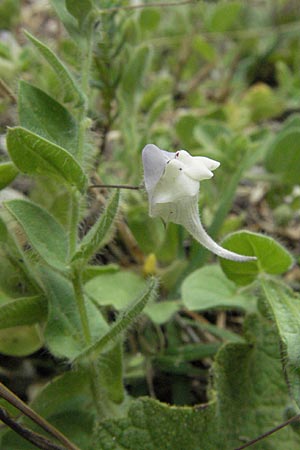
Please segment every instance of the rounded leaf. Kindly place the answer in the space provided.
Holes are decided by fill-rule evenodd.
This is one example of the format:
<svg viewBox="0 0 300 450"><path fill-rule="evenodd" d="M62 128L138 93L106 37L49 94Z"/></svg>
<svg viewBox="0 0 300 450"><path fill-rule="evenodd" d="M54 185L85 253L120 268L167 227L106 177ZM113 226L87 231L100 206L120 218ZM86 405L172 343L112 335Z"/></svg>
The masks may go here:
<svg viewBox="0 0 300 450"><path fill-rule="evenodd" d="M190 274L184 281L182 285L182 298L184 306L192 311L198 311L216 308L224 309L229 308L235 308L247 310L248 312L255 310L255 306L249 297L241 293L235 284L226 278L218 265L210 265L209 266L203 267ZM243 265L246 263L240 264L238 265Z"/></svg>
<svg viewBox="0 0 300 450"><path fill-rule="evenodd" d="M123 271L122 272L102 274L87 282L85 286L86 292L100 305L111 305L118 310L121 310L128 306L146 286L146 282L133 272Z"/></svg>
<svg viewBox="0 0 300 450"><path fill-rule="evenodd" d="M220 260L221 268L229 279L240 285L246 285L252 283L259 273L266 273L274 275L278 275L287 271L293 263L293 259L289 252L280 244L270 237L247 231L241 231L229 235L222 243L223 247L238 253L256 256L258 261L245 262L242 264L232 261L226 260Z"/></svg>
<svg viewBox="0 0 300 450"><path fill-rule="evenodd" d="M12 327L8 329L0 330L0 352L5 355L13 356L18 357L22 357L27 356L35 352L41 348L43 344L41 334L39 328L35 325L31 326L22 326Z"/></svg>

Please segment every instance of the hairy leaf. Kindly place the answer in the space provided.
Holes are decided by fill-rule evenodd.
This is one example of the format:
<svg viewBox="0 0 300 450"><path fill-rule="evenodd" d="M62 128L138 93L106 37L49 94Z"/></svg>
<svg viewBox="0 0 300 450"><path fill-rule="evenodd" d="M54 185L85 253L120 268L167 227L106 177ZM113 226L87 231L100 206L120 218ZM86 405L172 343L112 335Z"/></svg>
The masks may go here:
<svg viewBox="0 0 300 450"><path fill-rule="evenodd" d="M21 172L33 175L47 175L67 184L76 186L80 191L84 191L87 181L86 177L81 167L71 154L63 148L21 127L16 127L8 130L7 141L8 151L14 163Z"/></svg>
<svg viewBox="0 0 300 450"><path fill-rule="evenodd" d="M104 351L109 349L112 343L117 341L120 336L127 330L137 317L143 310L147 304L156 294L158 286L157 280L153 278L149 283L146 289L143 294L139 297L130 305L126 309L119 317L116 321L111 327L109 331L92 345L83 351L78 357L81 358L91 355L95 354L99 354Z"/></svg>
<svg viewBox="0 0 300 450"><path fill-rule="evenodd" d="M95 253L105 245L106 245L109 240L111 233L111 229L116 216L118 210L120 195L118 189L115 194L113 194L107 204L105 211L101 214L99 218L83 239L81 243L79 248L72 259L73 261L79 259L88 262Z"/></svg>
<svg viewBox="0 0 300 450"><path fill-rule="evenodd" d="M77 357L85 347L80 318L76 304L76 300L72 286L70 282L60 275L50 270L43 269L42 274L42 280L49 300L48 309L48 319L45 334L46 343L51 351L55 356L67 358L71 359ZM108 331L108 326L98 309L86 298L86 306L93 343L98 340Z"/></svg>
<svg viewBox="0 0 300 450"><path fill-rule="evenodd" d="M88 381L89 375L88 370L76 370L68 371L52 380L41 389L37 393L30 405L32 409L55 426L67 436L82 449L86 449L92 438L93 414L91 392ZM3 437L1 442L3 447L7 450L23 449L26 450L35 448L30 444L26 445L26 441L13 431L8 431ZM22 419L22 423L34 431L40 432L40 428L25 416ZM73 428L71 426L72 422Z"/></svg>
<svg viewBox="0 0 300 450"><path fill-rule="evenodd" d="M269 322L256 316L250 316L245 325L245 333L248 343L231 343L223 346L217 355L213 373L214 385L211 403L192 407L183 407L169 406L152 399L142 398L132 402L127 417L119 419L103 421L98 430L98 443L94 450L120 450L124 448L155 450L194 450L198 449L213 450L231 450L256 437L282 422L286 405L289 399L280 361L277 336ZM255 447L262 450L285 450L289 448L299 448L300 438L289 426L259 442Z"/></svg>
<svg viewBox="0 0 300 450"><path fill-rule="evenodd" d="M84 97L77 84L74 80L71 74L67 68L60 60L50 48L33 36L26 30L25 33L29 40L30 40L56 73L58 78L62 85L64 90L64 102L73 102L76 104L82 104L84 101Z"/></svg>
<svg viewBox="0 0 300 450"><path fill-rule="evenodd" d="M299 341L300 319L300 298L293 296L293 293L287 290L287 288L277 282L270 280L261 280L261 283L265 297L271 309L273 318L275 322L279 336L282 342L285 355L283 360L288 377L291 390L297 404L300 406L300 358Z"/></svg>
<svg viewBox="0 0 300 450"><path fill-rule="evenodd" d="M29 325L44 321L47 315L47 302L44 296L39 295L35 296L29 297L24 297L8 301L0 306L0 329L18 326Z"/></svg>
<svg viewBox="0 0 300 450"><path fill-rule="evenodd" d="M141 85L150 57L150 50L147 45L143 44L135 49L132 53L129 61L125 68L121 82L121 92L122 98L130 104L134 101L135 95L138 89Z"/></svg>
<svg viewBox="0 0 300 450"><path fill-rule="evenodd" d="M5 202L5 206L8 210L22 227L30 243L34 249L44 261L51 266L62 270L66 270L66 262L68 254L68 241L65 231L62 227L48 212L37 205L26 200L18 199Z"/></svg>
<svg viewBox="0 0 300 450"><path fill-rule="evenodd" d="M63 106L43 91L21 80L19 90L18 99L19 115L20 125L36 134L61 147L66 149L72 154L76 154L78 134L77 126L74 118Z"/></svg>
<svg viewBox="0 0 300 450"><path fill-rule="evenodd" d="M78 0L66 0L66 7L69 12L74 18L78 20L80 27L82 27L88 15L92 10L93 4L91 0L81 0L79 3Z"/></svg>
<svg viewBox="0 0 300 450"><path fill-rule="evenodd" d="M49 0L52 5L57 15L63 24L69 34L72 38L77 44L81 45L83 40L84 40L84 36L80 33L76 19L69 12L66 7L66 3L65 0Z"/></svg>

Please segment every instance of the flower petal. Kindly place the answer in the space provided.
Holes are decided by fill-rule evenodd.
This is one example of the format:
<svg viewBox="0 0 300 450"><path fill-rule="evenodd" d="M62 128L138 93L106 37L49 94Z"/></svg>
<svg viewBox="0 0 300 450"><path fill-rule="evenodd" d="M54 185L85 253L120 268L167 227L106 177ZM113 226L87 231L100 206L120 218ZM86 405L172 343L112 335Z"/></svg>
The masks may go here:
<svg viewBox="0 0 300 450"><path fill-rule="evenodd" d="M181 198L193 196L197 194L199 190L199 182L192 179L186 175L185 170L185 165L179 161L175 159L168 161L164 172L162 176L156 186L153 192L152 201L158 203L163 203L174 202Z"/></svg>
<svg viewBox="0 0 300 450"><path fill-rule="evenodd" d="M153 190L163 174L166 166L167 161L174 158L175 153L168 152L161 149L153 144L149 144L144 147L142 154L142 158L144 170L144 175L145 187L148 193Z"/></svg>
<svg viewBox="0 0 300 450"><path fill-rule="evenodd" d="M213 253L222 258L234 261L241 262L255 261L258 259L253 256L249 256L241 255L223 248L218 244L208 235L201 222L199 214L198 201L190 203L189 212L187 215L187 211L180 215L180 222L195 239L202 245Z"/></svg>
<svg viewBox="0 0 300 450"><path fill-rule="evenodd" d="M209 158L203 157L194 157L184 150L179 150L176 154L175 158L185 164L185 172L187 175L195 180L199 181L212 178L213 176L212 170L214 170L219 167L220 163L216 161Z"/></svg>

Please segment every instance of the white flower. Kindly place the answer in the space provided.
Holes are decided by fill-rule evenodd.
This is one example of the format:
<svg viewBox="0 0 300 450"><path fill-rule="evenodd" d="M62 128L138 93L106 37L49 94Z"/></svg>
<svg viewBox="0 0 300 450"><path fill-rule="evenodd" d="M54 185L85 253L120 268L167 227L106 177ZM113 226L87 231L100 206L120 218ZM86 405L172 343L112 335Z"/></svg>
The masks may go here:
<svg viewBox="0 0 300 450"><path fill-rule="evenodd" d="M243 256L225 249L216 243L206 232L201 223L199 214L198 201L199 197L200 181L213 177L212 171L218 168L220 163L214 160L204 157L193 157L186 150L181 150L175 153L165 151L152 144L147 144L143 150L142 155L144 170L144 181L149 200L149 215L152 217L160 217L166 222L172 222L184 226L191 235L206 248L215 254L226 259L243 262L256 260L256 258L251 256Z"/></svg>

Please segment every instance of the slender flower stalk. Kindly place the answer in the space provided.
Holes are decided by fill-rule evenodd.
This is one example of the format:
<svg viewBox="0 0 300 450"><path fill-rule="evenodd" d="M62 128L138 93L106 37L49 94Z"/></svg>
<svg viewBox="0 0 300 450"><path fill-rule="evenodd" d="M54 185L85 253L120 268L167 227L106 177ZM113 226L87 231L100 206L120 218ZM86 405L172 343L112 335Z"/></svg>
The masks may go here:
<svg viewBox="0 0 300 450"><path fill-rule="evenodd" d="M175 153L165 151L152 144L147 144L143 150L142 156L143 160L145 186L148 194L149 202L149 215L152 217L160 217L166 222L172 222L184 226L191 235L201 244L213 253L223 258L240 262L255 261L257 257L241 255L225 249L215 242L207 233L201 223L198 204L199 197L200 181L213 177L213 171L219 167L220 163L209 158L198 156L194 157L184 150L181 150Z"/></svg>

